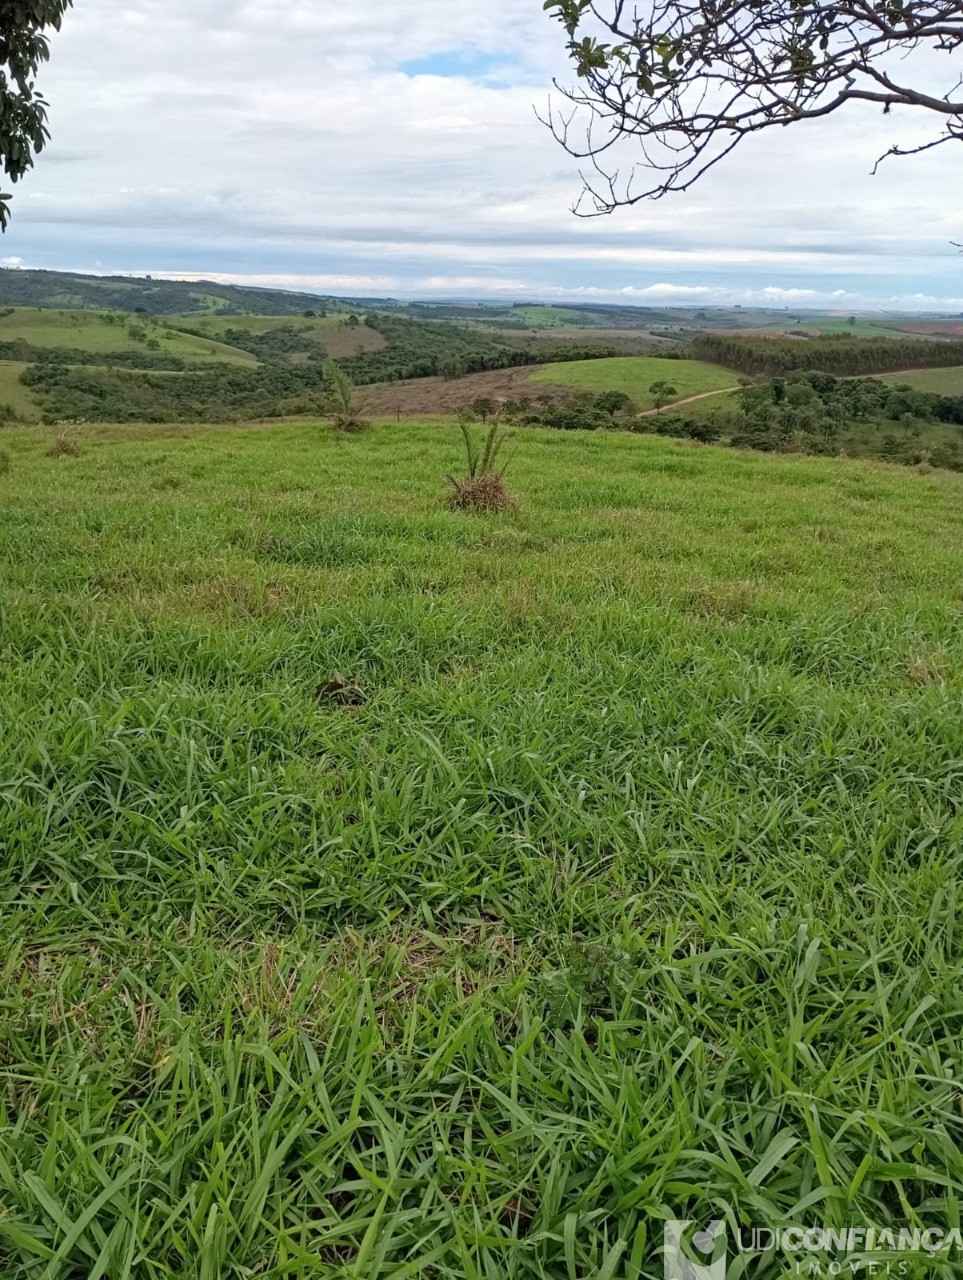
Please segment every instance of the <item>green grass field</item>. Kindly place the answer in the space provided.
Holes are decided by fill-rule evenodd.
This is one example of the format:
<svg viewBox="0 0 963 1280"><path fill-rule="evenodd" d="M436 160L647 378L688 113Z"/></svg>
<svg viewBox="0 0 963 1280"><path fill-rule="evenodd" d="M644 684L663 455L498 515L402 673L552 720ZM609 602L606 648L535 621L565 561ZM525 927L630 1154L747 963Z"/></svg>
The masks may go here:
<svg viewBox="0 0 963 1280"><path fill-rule="evenodd" d="M963 367L945 368L881 375L879 380L895 385L907 385L921 391L932 392L948 396L963 396Z"/></svg>
<svg viewBox="0 0 963 1280"><path fill-rule="evenodd" d="M223 338L231 329L241 329L253 334L262 334L279 328L303 331L332 358L341 358L384 348L386 344L381 334L365 325L350 327L346 325L346 313L308 318L297 317L223 316L200 318L196 316L173 317L172 323L176 326L182 325L195 332L200 331L217 339Z"/></svg>
<svg viewBox="0 0 963 1280"><path fill-rule="evenodd" d="M145 343L131 336L130 327L159 342L159 352L198 362L216 361L250 365L258 363L250 354L219 342L213 337L211 341L178 331L166 318L108 312L104 313L80 310L42 310L38 308L12 308L10 314L0 316L0 341L22 340L36 347L73 347L96 353L112 353L132 350L142 352L146 350Z"/></svg>
<svg viewBox="0 0 963 1280"><path fill-rule="evenodd" d="M816 329L825 334L837 334L853 337L864 337L869 338L890 337L894 338L902 336L883 322L864 317L857 316L854 324L850 324L847 316L812 316L803 316L801 327L805 329Z"/></svg>
<svg viewBox="0 0 963 1280"><path fill-rule="evenodd" d="M8 405L21 417L28 420L39 421L40 413L37 403L29 389L20 382L20 375L28 366L23 363L11 361L0 361L0 404Z"/></svg>
<svg viewBox="0 0 963 1280"><path fill-rule="evenodd" d="M641 409L652 408L654 401L649 389L654 382L663 380L675 387L680 398L736 386L740 376L719 366L692 360L675 360L656 357L633 357L629 356L578 362L549 364L530 377L529 381L597 393L608 391L622 391L632 397Z"/></svg>
<svg viewBox="0 0 963 1280"><path fill-rule="evenodd" d="M404 1276L437 1280L657 1280L662 1220L947 1226L957 1222L963 1185L960 892L963 857L963 479L845 461L765 458L626 434L522 431L509 474L519 510L482 518L444 509L442 473L460 468L455 429L388 426L342 441L304 424L270 429L83 428L81 457L47 457L52 430L15 428L0 437L11 466L0 478L0 903L0 1274L13 1280ZM948 1280L957 1265L910 1258L902 1275ZM319 692L336 670L359 689L354 706ZM769 1280L793 1274L782 1255L750 1273Z"/></svg>

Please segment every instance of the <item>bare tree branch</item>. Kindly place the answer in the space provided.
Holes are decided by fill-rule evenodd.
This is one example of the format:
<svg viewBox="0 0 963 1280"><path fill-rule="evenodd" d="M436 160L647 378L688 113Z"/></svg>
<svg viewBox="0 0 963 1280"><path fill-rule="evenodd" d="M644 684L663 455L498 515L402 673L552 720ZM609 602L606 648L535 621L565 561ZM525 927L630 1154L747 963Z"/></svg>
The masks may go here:
<svg viewBox="0 0 963 1280"><path fill-rule="evenodd" d="M551 106L541 118L569 154L590 164L576 211L590 217L688 188L729 154L747 136L774 127L824 117L855 103L874 104L886 114L899 107L914 108L937 120L937 134L910 146L894 145L876 160L914 154L963 138L963 84L957 55L946 94L935 92L911 55L943 54L952 59L963 47L963 0L655 0L643 0L631 10L626 0L547 0L544 7L561 21L578 78L576 86L555 85L572 108L563 114ZM641 155L627 176L608 158L626 138L635 142ZM632 185L639 172L646 174L644 190Z"/></svg>

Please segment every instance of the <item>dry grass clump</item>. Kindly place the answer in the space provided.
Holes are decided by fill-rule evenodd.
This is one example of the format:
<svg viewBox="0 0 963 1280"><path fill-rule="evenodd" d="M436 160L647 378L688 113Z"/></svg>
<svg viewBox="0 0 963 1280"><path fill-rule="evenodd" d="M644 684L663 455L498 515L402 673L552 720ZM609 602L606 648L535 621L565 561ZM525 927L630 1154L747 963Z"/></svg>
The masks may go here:
<svg viewBox="0 0 963 1280"><path fill-rule="evenodd" d="M482 443L476 440L467 421L461 420L459 424L466 450L467 475L459 480L449 473L444 477L453 490L448 499L451 508L479 511L508 510L516 505L505 484L504 476L512 455L505 459L500 469L496 469L498 458L511 436L503 432L495 421L491 424Z"/></svg>
<svg viewBox="0 0 963 1280"><path fill-rule="evenodd" d="M503 478L500 474L487 474L476 477L467 477L459 481L450 475L445 477L453 489L448 500L451 507L458 509L482 511L506 510L516 506L515 501L508 491Z"/></svg>
<svg viewBox="0 0 963 1280"><path fill-rule="evenodd" d="M907 658L907 673L911 681L921 686L933 683L942 683L946 680L949 666L946 656L941 653L911 653Z"/></svg>
<svg viewBox="0 0 963 1280"><path fill-rule="evenodd" d="M79 457L82 451L76 436L69 430L64 430L57 435L51 444L46 455L53 458L70 457Z"/></svg>

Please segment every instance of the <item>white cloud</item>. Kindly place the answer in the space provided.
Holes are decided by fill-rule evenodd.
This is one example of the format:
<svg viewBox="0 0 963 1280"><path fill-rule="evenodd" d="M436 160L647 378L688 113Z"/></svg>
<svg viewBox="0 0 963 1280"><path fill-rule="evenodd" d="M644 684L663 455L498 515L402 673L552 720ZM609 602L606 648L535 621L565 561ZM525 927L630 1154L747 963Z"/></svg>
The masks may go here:
<svg viewBox="0 0 963 1280"><path fill-rule="evenodd" d="M482 14L474 0L371 0L364 5L324 5L303 0L138 0L83 0L68 16L41 84L52 104L53 143L17 193L8 244L15 255L40 265L256 279L337 282L290 286L360 293L475 292L687 301L749 294L772 305L825 305L830 298L909 299L908 307L954 307L963 290L963 262L949 244L963 232L963 165L947 165L947 151L888 163L871 179L871 163L893 140L914 137L920 121L866 111L754 139L689 193L600 220L576 220L568 210L578 193L577 173L532 112L545 101L553 72L565 72L560 29L536 4L489 0ZM404 66L415 62L430 72L406 75Z"/></svg>

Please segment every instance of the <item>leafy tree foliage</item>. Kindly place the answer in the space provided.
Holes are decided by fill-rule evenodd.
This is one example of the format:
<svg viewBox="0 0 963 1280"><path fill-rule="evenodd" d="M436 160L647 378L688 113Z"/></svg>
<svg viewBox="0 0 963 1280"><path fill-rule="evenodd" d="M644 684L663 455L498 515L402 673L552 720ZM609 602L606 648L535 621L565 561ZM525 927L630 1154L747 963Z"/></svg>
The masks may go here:
<svg viewBox="0 0 963 1280"><path fill-rule="evenodd" d="M752 376L764 375L775 376L802 369L821 370L840 376L869 375L915 368L953 367L963 364L963 340L950 340L937 342L895 338L855 338L845 334L809 339L750 337L707 333L699 336L690 347L693 358L718 363Z"/></svg>
<svg viewBox="0 0 963 1280"><path fill-rule="evenodd" d="M49 57L49 47L46 31L59 29L72 0L4 0L0 5L0 162L11 182L16 183L32 166L35 154L42 150L50 136L46 126L47 104L37 91L35 77L39 68ZM0 228L6 229L9 219L9 195L0 195Z"/></svg>
<svg viewBox="0 0 963 1280"><path fill-rule="evenodd" d="M100 368L79 368L40 362L25 369L20 381L40 394L45 422L84 418L91 421L148 422L235 421L302 413L322 415L328 403L328 386L322 366L267 365L249 369L222 363L171 374Z"/></svg>
<svg viewBox="0 0 963 1280"><path fill-rule="evenodd" d="M669 401L676 397L678 393L676 388L670 383L664 380L657 380L651 384L649 391L653 398L654 405L657 410L661 410Z"/></svg>
<svg viewBox="0 0 963 1280"><path fill-rule="evenodd" d="M963 94L952 58L947 58L946 92L930 87L936 54L956 54L963 43L963 6L956 0L719 0L661 0L547 0L543 7L562 22L579 85L563 91L573 110L549 115L548 123L570 154L593 161L595 177L586 180L584 212L601 213L688 187L732 151L746 136L766 129L825 116L858 102L874 104L885 113L899 106L916 108L936 122L936 132L910 148L891 147L887 154L906 154L963 138ZM637 142L643 159L625 179L610 156L624 137ZM638 188L633 180L640 167L648 172Z"/></svg>
<svg viewBox="0 0 963 1280"><path fill-rule="evenodd" d="M163 371L184 371L188 365L182 358L146 350L142 353L138 351L96 352L87 349L64 347L36 347L20 338L12 341L0 341L0 360L50 365L77 366L87 365Z"/></svg>
<svg viewBox="0 0 963 1280"><path fill-rule="evenodd" d="M347 433L357 433L366 429L369 424L365 417L361 403L356 394L354 384L344 371L332 360L324 365L324 372L329 391L329 402L327 407L335 430Z"/></svg>
<svg viewBox="0 0 963 1280"><path fill-rule="evenodd" d="M469 324L429 322L388 314L368 314L366 324L383 335L387 344L384 348L344 359L339 362L357 385L440 375L451 378L491 370L516 367L531 363L547 363L557 359L566 360L591 359L620 354L616 349L568 346L560 342L558 349L548 349L544 346L506 345L496 335Z"/></svg>
<svg viewBox="0 0 963 1280"><path fill-rule="evenodd" d="M951 427L963 424L963 397L950 397L891 385L872 378L838 379L822 371L796 371L785 376L745 384L739 394L740 406L735 412L719 413L706 420L667 414L654 422L657 433L707 441L723 438L729 445L759 450L831 455L847 451L845 436L854 432L861 436L860 453L912 465L922 462L954 470L963 470L963 432L947 432L944 441L933 445L917 444L912 433L920 423L941 423ZM880 430L883 423L900 426L899 434Z"/></svg>
<svg viewBox="0 0 963 1280"><path fill-rule="evenodd" d="M480 421L484 424L492 417L494 416L497 410L497 406L493 400L487 397L477 397L471 404L470 409L471 413Z"/></svg>

